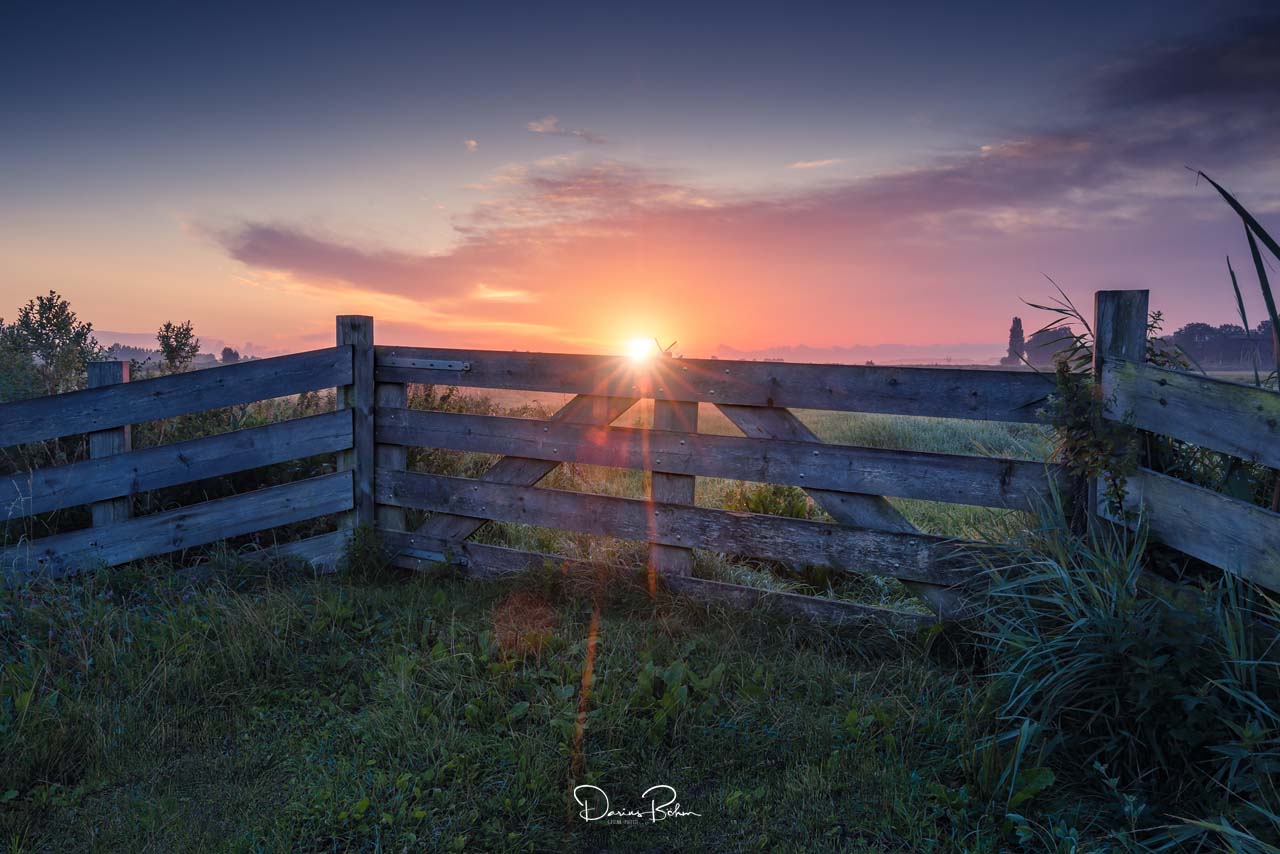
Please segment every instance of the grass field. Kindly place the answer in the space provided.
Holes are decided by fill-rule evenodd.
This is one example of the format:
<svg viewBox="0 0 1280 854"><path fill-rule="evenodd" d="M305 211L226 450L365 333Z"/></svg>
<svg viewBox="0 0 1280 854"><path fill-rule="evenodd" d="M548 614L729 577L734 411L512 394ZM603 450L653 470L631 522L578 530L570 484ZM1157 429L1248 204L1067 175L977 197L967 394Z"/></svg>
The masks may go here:
<svg viewBox="0 0 1280 854"><path fill-rule="evenodd" d="M1060 612L1054 587L1012 598L1002 640L960 626L906 638L875 627L839 632L647 594L643 580L646 546L519 525L490 524L477 535L485 541L590 559L598 568L583 576L557 568L499 581L463 580L446 571L395 575L365 541L336 576L316 578L304 567L248 562L231 550L210 550L197 570L157 561L98 571L76 580L0 591L0 840L12 851L924 851L1139 851L1137 829L1231 807L1232 822L1258 822L1257 807L1221 796L1204 744L1186 748L1177 710L1190 691L1227 738L1272 700L1252 700L1222 673L1274 688L1274 674L1238 632L1203 627L1215 604L1128 605L1131 584L1108 570L1109 557L1081 552L1061 563L1068 599ZM1071 663L1079 703L1117 705L1103 722L1164 738L1197 762L1173 774L1141 746L1135 770L1121 774L1070 750L1050 724L1078 707L1037 708L1035 718L1009 717L1007 683L991 666L1011 640L1043 665L1038 644ZM1046 460L1051 451L1047 431L1026 425L801 412L802 419L825 440L871 446ZM695 575L905 609L922 607L896 582L697 552ZM894 501L922 530L946 536L1016 539L1045 523L1026 514L923 501ZM697 503L823 517L801 492L700 477ZM565 464L543 485L635 497L646 493L644 473ZM598 810L601 790L621 812L646 808L645 790L670 785L685 816L585 822L574 788ZM1258 804L1271 803L1265 770L1272 737L1246 728L1229 778L1250 781ZM561 401L508 395L448 401L462 410L543 416ZM474 476L490 464L485 455L422 450L410 454L410 468ZM1149 809L1141 786L1151 772L1175 787L1164 806ZM728 422L708 407L700 414L703 431L733 433ZM646 426L652 410L641 405L620 422ZM1274 852L1250 843L1227 850ZM1181 661L1176 674L1156 662Z"/></svg>
<svg viewBox="0 0 1280 854"><path fill-rule="evenodd" d="M993 724L982 698L983 688L943 653L881 634L842 636L649 598L626 579L565 579L553 574L500 584L420 577L364 581L255 579L233 565L219 580L192 587L122 571L43 593L9 594L3 602L7 704L37 686L20 715L5 718L7 801L0 809L0 829L11 850L672 850L998 850L1007 830L985 810L987 794L966 789L977 743ZM580 821L570 793L575 783L600 786L617 806L637 806L649 785L671 784L692 816L614 826ZM595 646L592 677L584 684L584 666Z"/></svg>

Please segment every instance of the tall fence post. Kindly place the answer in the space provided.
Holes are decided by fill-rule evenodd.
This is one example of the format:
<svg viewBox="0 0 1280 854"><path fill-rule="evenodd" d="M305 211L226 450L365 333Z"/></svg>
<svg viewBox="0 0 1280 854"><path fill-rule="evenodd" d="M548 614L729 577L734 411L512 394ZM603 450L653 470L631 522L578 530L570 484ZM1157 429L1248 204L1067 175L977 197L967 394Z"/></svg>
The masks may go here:
<svg viewBox="0 0 1280 854"><path fill-rule="evenodd" d="M129 425L88 433L90 459L97 459L131 451L131 429ZM126 361L88 362L87 369L88 388L93 388L130 382L130 363ZM127 496L91 503L92 527L101 527L128 519L131 514L131 499Z"/></svg>
<svg viewBox="0 0 1280 854"><path fill-rule="evenodd" d="M1149 295L1149 290L1106 290L1095 292L1095 305L1093 369L1095 380L1101 388L1104 365L1109 358L1138 363L1145 361L1146 354ZM1100 485L1096 480L1088 484L1088 504L1090 525L1098 518L1100 509L1099 496Z"/></svg>
<svg viewBox="0 0 1280 854"><path fill-rule="evenodd" d="M698 412L699 404L694 402L654 400L653 429L693 433L697 432ZM692 574L693 557L692 550L688 548L654 543L649 546L650 583L652 588L657 575L688 576ZM660 503L692 505L695 498L695 476L677 475L658 472L651 472L651 501Z"/></svg>
<svg viewBox="0 0 1280 854"><path fill-rule="evenodd" d="M341 527L346 529L375 524L374 488L373 483L375 471L374 422L374 322L372 317L349 315L336 318L337 345L352 345L353 364L352 384L338 389L336 399L337 409L352 409L353 425L353 447L339 455L338 469L353 471L353 510L343 518Z"/></svg>

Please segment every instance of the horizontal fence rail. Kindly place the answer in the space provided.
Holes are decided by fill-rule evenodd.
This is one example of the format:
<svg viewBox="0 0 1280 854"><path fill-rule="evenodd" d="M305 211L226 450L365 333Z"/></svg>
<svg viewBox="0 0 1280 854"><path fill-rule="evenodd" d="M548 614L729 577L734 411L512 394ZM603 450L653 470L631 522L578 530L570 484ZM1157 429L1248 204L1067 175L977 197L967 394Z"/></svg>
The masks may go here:
<svg viewBox="0 0 1280 854"><path fill-rule="evenodd" d="M8 447L88 432L90 459L0 476L0 505L6 522L87 503L92 511L92 527L35 538L21 537L0 548L0 569L5 579L64 576L100 566L112 566L353 510L355 472L345 471L130 518L132 495L315 456L344 453L354 445L354 409L347 409L136 450L130 448L129 425L324 389L348 387L354 380L353 347L345 344L330 348L130 382L128 364L118 362L90 364L90 389L0 405L0 446ZM297 556L330 567L350 532L338 531L256 552L255 558ZM371 321L355 317L357 326Z"/></svg>
<svg viewBox="0 0 1280 854"><path fill-rule="evenodd" d="M598 397L583 395L573 399L552 416L550 422L609 424L637 403L635 399ZM504 457L478 478L484 482L504 483L523 486L532 486L555 470L560 463L519 457ZM418 533L453 540L464 540L485 524L485 520L440 513L432 517L419 529ZM409 563L407 568L417 568L418 563Z"/></svg>
<svg viewBox="0 0 1280 854"><path fill-rule="evenodd" d="M1058 467L1027 461L881 449L797 441L748 438L634 428L544 422L528 419L398 409L380 410L375 431L379 442L506 455L563 463L568 462L789 485L819 489L1028 510L1048 497L1052 480L1065 491L1067 484Z"/></svg>
<svg viewBox="0 0 1280 854"><path fill-rule="evenodd" d="M549 422L382 409L375 420L376 441L389 445L433 447L502 455L478 483L531 487L565 461L645 470L652 473L649 499L608 499L627 503L594 526L582 519L602 512L571 497L553 514L544 490L528 490L523 508L536 499L538 513L520 516L465 511L460 505L402 503L434 513L413 535L421 542L461 544L491 517L650 542L650 567L669 582L690 572L692 546L723 552L735 540L738 554L899 576L940 615L955 617L970 611L958 585L968 581L956 568L974 561L944 558L942 541L921 535L883 495L1028 510L1067 481L1058 468L1034 462L827 445L814 436L786 407L1037 423L1053 385L1049 378L1032 373L977 369L876 367L661 358L640 362L615 357L391 347L375 347L375 376L378 382L413 382L574 394L576 398ZM834 517L836 524L747 516L691 507L695 475L799 486ZM698 434L691 405L714 404L749 435L745 438ZM654 430L608 426L635 398L655 400ZM404 550L397 562L418 569L439 550ZM395 475L381 469L375 479L379 503L398 504L387 485ZM594 416L562 417L588 400L597 400ZM867 618L869 611L853 608L839 611ZM619 401L615 412L599 406L600 401ZM929 563L928 572L908 564L913 559ZM647 509L648 527L643 529L638 508ZM734 602L757 600L744 591ZM903 614L908 624L921 616Z"/></svg>
<svg viewBox="0 0 1280 854"><path fill-rule="evenodd" d="M663 581L673 592L710 604L726 605L740 609L764 608L777 614L816 621L832 626L861 625L870 620L902 630L915 630L936 622L932 616L897 611L846 601L775 591L687 576L669 576ZM464 568L470 577L493 578L551 567L589 573L597 571L599 566L589 561L467 541L457 542L431 539L403 532L389 532L384 535L388 547L429 563L447 563Z"/></svg>
<svg viewBox="0 0 1280 854"><path fill-rule="evenodd" d="M104 528L91 528L20 543L0 551L0 569L8 579L24 576L59 577L99 566L110 566L189 548L350 509L353 505L351 472L339 472L123 521Z"/></svg>
<svg viewBox="0 0 1280 854"><path fill-rule="evenodd" d="M1112 360L1103 365L1102 388L1111 416L1139 428L1172 436L1194 444L1280 469L1280 394L1274 391L1216 378L1205 377L1130 361Z"/></svg>
<svg viewBox="0 0 1280 854"><path fill-rule="evenodd" d="M177 416L189 413L350 384L352 375L351 347L335 347L303 353L243 362L232 365L49 396L0 405L0 448Z"/></svg>
<svg viewBox="0 0 1280 854"><path fill-rule="evenodd" d="M1163 543L1241 577L1274 590L1280 590L1280 514L1147 469L1141 469L1126 479L1125 511L1145 519L1152 537ZM1107 516L1114 521L1124 521L1108 512Z"/></svg>
<svg viewBox="0 0 1280 854"><path fill-rule="evenodd" d="M1107 405L1107 417L1138 429L1164 435L1248 461L1280 468L1280 392L1146 364L1148 307L1148 291L1103 291L1096 293L1094 369ZM1151 539L1272 590L1280 590L1280 513L1224 495L1143 467L1125 478L1122 507L1109 507L1101 484L1093 485L1098 516L1133 527L1144 521Z"/></svg>
<svg viewBox="0 0 1280 854"><path fill-rule="evenodd" d="M952 540L919 534L898 534L793 518L664 504L635 499L482 482L471 479L380 469L376 478L378 502L475 518L528 524L687 548L701 548L774 560L887 576L947 586L964 584L969 579L955 553L958 545Z"/></svg>
<svg viewBox="0 0 1280 854"><path fill-rule="evenodd" d="M640 363L625 357L436 349L376 346L375 375L379 382L434 383L460 386L697 402L1021 422L1043 421L1040 409L1053 389L1052 378L1029 372L976 369L835 365L696 359L653 358Z"/></svg>
<svg viewBox="0 0 1280 854"><path fill-rule="evenodd" d="M350 447L352 435L351 411L339 411L122 453L111 456L37 470L0 479L0 510L10 519L181 484L321 454L330 453Z"/></svg>

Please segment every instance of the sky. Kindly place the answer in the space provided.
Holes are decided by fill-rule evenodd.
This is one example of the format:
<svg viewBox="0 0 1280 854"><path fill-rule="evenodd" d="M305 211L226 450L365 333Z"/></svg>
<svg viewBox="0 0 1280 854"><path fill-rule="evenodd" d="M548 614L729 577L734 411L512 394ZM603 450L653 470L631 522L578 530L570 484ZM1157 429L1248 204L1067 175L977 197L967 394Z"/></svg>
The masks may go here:
<svg viewBox="0 0 1280 854"><path fill-rule="evenodd" d="M1187 168L1201 169L1229 188L1275 233L1280 221L1280 12L1249 2L705 4L268 4L42 4L13 1L0 9L0 318L52 288L101 331L145 335L167 320L192 320L200 336L264 355L331 345L335 314L373 314L380 344L618 353L629 339L655 337L688 355L803 353L814 359L997 358L1014 313L1032 330L1050 319L1023 304L1047 300L1056 282L1085 309L1098 288L1149 288L1170 329L1190 321L1237 322L1225 257L1250 270L1242 229L1221 200ZM1242 280L1252 324L1264 316L1249 272Z"/></svg>

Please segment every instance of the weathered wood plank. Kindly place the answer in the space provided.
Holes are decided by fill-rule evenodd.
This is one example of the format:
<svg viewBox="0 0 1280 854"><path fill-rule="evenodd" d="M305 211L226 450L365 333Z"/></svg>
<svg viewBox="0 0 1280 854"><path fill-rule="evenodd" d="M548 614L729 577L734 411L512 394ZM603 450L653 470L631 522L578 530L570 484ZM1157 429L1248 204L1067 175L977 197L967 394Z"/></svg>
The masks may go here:
<svg viewBox="0 0 1280 854"><path fill-rule="evenodd" d="M91 432L88 437L90 459L99 461L131 450L131 426L125 426ZM130 363L123 361L90 362L87 366L87 387L97 388L130 382ZM131 514L131 503L128 497L113 497L103 501L95 502L91 508L92 526L102 527L127 519ZM10 502L8 506L11 510L14 504Z"/></svg>
<svg viewBox="0 0 1280 854"><path fill-rule="evenodd" d="M1051 379L1029 372L977 369L859 366L693 359L653 359L640 363L624 357L387 347L377 347L377 375L380 381L439 383L464 386L747 405L854 411L940 417L1029 422L1042 420L1037 411L1052 390ZM468 370L425 369L416 366L441 360L467 363Z"/></svg>
<svg viewBox="0 0 1280 854"><path fill-rule="evenodd" d="M1049 492L1051 478L1066 486L1058 468L1035 462L824 444L809 432L809 440L754 438L769 432L755 431L749 438L512 418L410 410L380 410L376 431L379 440L409 445L509 455L558 463L572 462L660 472L668 475L705 476L793 485L810 489L869 494L867 504L855 524L889 530L907 530L900 515L880 495L1028 510ZM749 407L721 407L739 427L766 413L787 412Z"/></svg>
<svg viewBox="0 0 1280 854"><path fill-rule="evenodd" d="M699 601L743 609L762 608L782 615L800 618L835 627L876 623L902 630L915 630L936 622L932 617L797 594L768 591L737 585L683 576L662 576L664 583L672 591ZM495 578L539 569L550 566L582 573L597 572L601 567L589 561L470 542L453 543L406 534L388 536L388 544L418 557L425 565L433 563L448 564L462 568L467 575L478 578Z"/></svg>
<svg viewBox="0 0 1280 854"><path fill-rule="evenodd" d="M652 468L650 483L650 499L658 504L693 505L695 497L695 478L689 475L668 473L653 466L654 455L650 448L648 465ZM659 400L654 402L653 427L652 434L656 436L659 431L671 431L669 435L697 435L698 403ZM691 549L675 547L652 542L649 552L649 566L651 571L660 575L687 576L692 574L693 554Z"/></svg>
<svg viewBox="0 0 1280 854"><path fill-rule="evenodd" d="M267 561L285 558L294 558L303 560L310 564L315 572L322 574L330 574L338 570L347 543L352 532L342 529L299 540L269 546L246 556L252 561Z"/></svg>
<svg viewBox="0 0 1280 854"><path fill-rule="evenodd" d="M1117 420L1130 421L1137 428L1166 435L1274 468L1280 468L1280 392L1229 381L1170 370L1150 365L1113 359L1104 364L1102 376L1103 392L1108 401L1108 413Z"/></svg>
<svg viewBox="0 0 1280 854"><path fill-rule="evenodd" d="M407 386L401 383L377 383L375 387L375 441L376 439L376 419L387 410L404 409L407 405ZM390 443L377 443L375 447L375 467L402 470L406 468L407 460L407 449L402 444ZM377 527L381 530L392 531L404 531L406 526L404 508L387 505L377 505L376 510Z"/></svg>
<svg viewBox="0 0 1280 854"><path fill-rule="evenodd" d="M94 431L346 384L351 380L350 348L337 347L265 359L249 360L232 365L9 403L0 405L0 447Z"/></svg>
<svg viewBox="0 0 1280 854"><path fill-rule="evenodd" d="M1152 538L1271 590L1280 590L1280 514L1146 469L1141 469L1127 479L1125 509L1132 514L1143 513Z"/></svg>
<svg viewBox="0 0 1280 854"><path fill-rule="evenodd" d="M816 469L826 470L827 465L815 467L813 471L801 470L806 476L801 483L792 482L798 479L776 480L777 467L770 464L766 478L754 480L784 483L802 486L811 497L838 522L849 525L903 533L914 533L918 530L882 496L898 492L884 483L862 483L856 478L824 479L825 475ZM750 439L781 440L798 443L797 448L803 449L814 444L823 445L822 440L790 410L773 408L720 405L719 410ZM903 471L889 477L888 482L902 489L922 471ZM824 446L816 459L830 464L839 469L842 464L821 456L840 446ZM851 458L845 464L858 471L857 463ZM936 491L928 490L930 497L936 496ZM801 459L807 461L801 449Z"/></svg>
<svg viewBox="0 0 1280 854"><path fill-rule="evenodd" d="M134 494L320 454L336 452L351 446L351 420L349 412L333 412L150 448L112 456L0 478L0 508L12 518Z"/></svg>
<svg viewBox="0 0 1280 854"><path fill-rule="evenodd" d="M833 627L885 625L900 631L915 631L937 623L936 617L868 606L855 603L776 591L768 591L746 586L690 577L664 578L667 586L672 590L706 604L720 604L743 610L760 608L782 615L798 618Z"/></svg>
<svg viewBox="0 0 1280 854"><path fill-rule="evenodd" d="M20 543L0 551L0 570L8 580L36 577L61 577L105 565L113 565L180 550L349 509L352 502L351 473L341 472L127 520L104 529L91 528Z"/></svg>
<svg viewBox="0 0 1280 854"><path fill-rule="evenodd" d="M896 490L862 487L867 493L815 488L823 484L817 478L804 486L807 493L839 524L904 533L918 533L918 529L884 498L883 494L894 494ZM784 409L720 405L720 411L749 438L780 439L808 443L822 442L791 410ZM960 591L951 588L906 581L907 588L928 604L941 619L957 619L965 616L969 609ZM893 483L914 482L915 477L909 475L893 478ZM935 499L939 491L931 491L930 497Z"/></svg>
<svg viewBox="0 0 1280 854"><path fill-rule="evenodd" d="M514 522L689 548L699 548L896 577L950 586L964 583L971 575L970 562L956 555L958 542L919 534L897 534L789 518L653 503L648 501L482 482L478 480L384 470L378 473L379 501L475 518Z"/></svg>
<svg viewBox="0 0 1280 854"><path fill-rule="evenodd" d="M550 422L581 423L608 425L637 402L628 398L601 398L588 395L579 395L572 399L552 416ZM557 467L561 463L515 457L505 457L494 464L482 477L482 481L527 486L533 486ZM471 518L438 512L417 529L417 534L460 542L484 525L487 520ZM407 559L396 563L407 568L413 568L413 560Z"/></svg>
<svg viewBox="0 0 1280 854"><path fill-rule="evenodd" d="M376 460L373 424L374 402L374 356L373 352L374 324L372 317L350 315L336 317L336 332L338 346L350 346L352 355L352 382L337 389L336 408L351 410L353 422L353 446L339 456L338 469L354 471L353 485L354 493L353 511L340 522L345 528L376 524L373 478L376 466Z"/></svg>
<svg viewBox="0 0 1280 854"><path fill-rule="evenodd" d="M448 565L463 569L467 575L479 578L494 578L539 569L548 565L566 565L576 569L596 568L586 561L466 541L459 542L428 537L419 534L403 532L383 532L384 541L391 549L417 562L410 568L421 570L434 565Z"/></svg>

